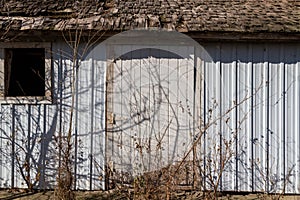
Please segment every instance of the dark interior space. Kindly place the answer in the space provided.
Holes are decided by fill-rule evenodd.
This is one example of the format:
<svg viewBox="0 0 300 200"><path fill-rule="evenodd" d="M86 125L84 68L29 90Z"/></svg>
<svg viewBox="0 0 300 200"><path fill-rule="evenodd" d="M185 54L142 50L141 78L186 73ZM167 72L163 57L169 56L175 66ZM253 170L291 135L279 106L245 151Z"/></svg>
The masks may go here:
<svg viewBox="0 0 300 200"><path fill-rule="evenodd" d="M45 96L45 50L42 48L16 48L14 49L6 49L6 56L5 54L6 64L5 72L6 78L6 86L5 84L6 92L6 96L16 97L17 96Z"/></svg>

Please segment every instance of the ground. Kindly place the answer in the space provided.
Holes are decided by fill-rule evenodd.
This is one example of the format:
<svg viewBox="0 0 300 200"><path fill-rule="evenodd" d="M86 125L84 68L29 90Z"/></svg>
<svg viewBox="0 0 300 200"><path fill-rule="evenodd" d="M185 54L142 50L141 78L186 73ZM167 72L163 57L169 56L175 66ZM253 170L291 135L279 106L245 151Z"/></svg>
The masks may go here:
<svg viewBox="0 0 300 200"><path fill-rule="evenodd" d="M49 191L43 192L39 191L31 193L32 192L27 192L23 190L0 190L0 200L12 200L10 199L19 200L48 200L54 200L54 191ZM121 193L115 190L109 191L76 191L76 200L89 200L122 199L128 199L128 192L123 192ZM300 195L296 196L292 195L281 197L277 195L272 195L274 196L262 194L250 194L244 195L228 194L218 198L218 199L223 200L265 200L263 199L270 200L276 199L289 200L300 200ZM183 191L172 194L170 199L181 199L192 200L203 199L200 192L190 192ZM145 199L143 198L135 198L138 199Z"/></svg>

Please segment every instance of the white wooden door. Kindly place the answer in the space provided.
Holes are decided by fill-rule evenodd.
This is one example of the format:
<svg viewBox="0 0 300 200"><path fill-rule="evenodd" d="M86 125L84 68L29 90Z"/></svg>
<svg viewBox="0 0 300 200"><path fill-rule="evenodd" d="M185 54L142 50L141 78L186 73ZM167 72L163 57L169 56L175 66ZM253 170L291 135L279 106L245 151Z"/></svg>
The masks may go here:
<svg viewBox="0 0 300 200"><path fill-rule="evenodd" d="M108 71L108 77L107 134L107 159L109 167L114 170L114 175L125 181L135 176L149 171L153 171L174 163L182 159L191 146L191 139L194 133L194 122L193 118L194 106L194 85L195 81L194 72L194 48L185 46L145 48L133 50L134 46L122 46L123 51L127 52L117 59Z"/></svg>

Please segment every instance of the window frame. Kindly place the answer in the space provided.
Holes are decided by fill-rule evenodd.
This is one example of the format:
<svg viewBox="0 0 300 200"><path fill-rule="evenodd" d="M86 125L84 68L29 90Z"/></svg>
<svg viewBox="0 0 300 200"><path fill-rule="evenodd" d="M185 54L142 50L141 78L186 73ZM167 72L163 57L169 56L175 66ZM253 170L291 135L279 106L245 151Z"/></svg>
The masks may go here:
<svg viewBox="0 0 300 200"><path fill-rule="evenodd" d="M9 43L0 43L0 104L51 104L52 102L52 62L51 47L51 43L18 42L11 43L7 42ZM5 72L5 50L8 49L13 49L15 48L28 48L26 49L35 48L43 48L45 51L45 95L43 96L18 96L14 97L10 96L5 96Z"/></svg>

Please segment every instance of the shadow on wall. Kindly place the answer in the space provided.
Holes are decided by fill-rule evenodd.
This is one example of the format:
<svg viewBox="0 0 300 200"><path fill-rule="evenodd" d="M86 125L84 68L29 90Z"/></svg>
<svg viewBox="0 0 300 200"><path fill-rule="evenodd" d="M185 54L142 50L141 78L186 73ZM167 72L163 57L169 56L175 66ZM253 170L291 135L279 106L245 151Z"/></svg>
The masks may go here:
<svg viewBox="0 0 300 200"><path fill-rule="evenodd" d="M241 63L264 64L262 63L278 64L282 63L289 64L296 64L299 60L298 52L300 51L299 47L299 43L253 43L220 42L202 43L200 43L210 56L214 63L218 62L223 63L231 63L235 62L237 63ZM210 60L204 59L205 62L209 62Z"/></svg>
<svg viewBox="0 0 300 200"><path fill-rule="evenodd" d="M14 187L19 188L25 187L30 189L37 188L49 188L56 181L52 174L56 174L57 163L54 162L57 161L57 150L53 144L53 140L56 130L58 122L58 111L50 114L48 110L46 105L15 105L7 106L1 105L1 145L0 152L1 150L2 163L1 167L2 171L2 176L1 187L8 188ZM44 120L52 114L54 114L48 122Z"/></svg>

